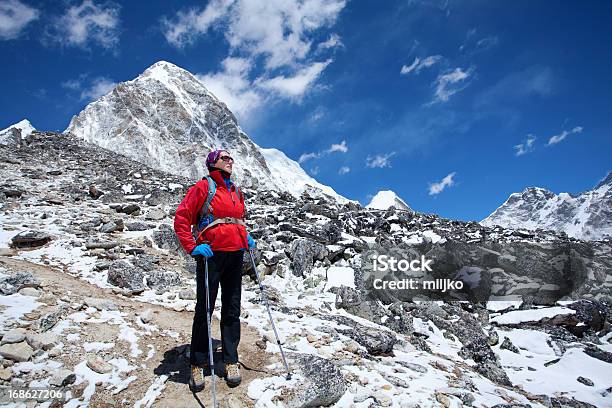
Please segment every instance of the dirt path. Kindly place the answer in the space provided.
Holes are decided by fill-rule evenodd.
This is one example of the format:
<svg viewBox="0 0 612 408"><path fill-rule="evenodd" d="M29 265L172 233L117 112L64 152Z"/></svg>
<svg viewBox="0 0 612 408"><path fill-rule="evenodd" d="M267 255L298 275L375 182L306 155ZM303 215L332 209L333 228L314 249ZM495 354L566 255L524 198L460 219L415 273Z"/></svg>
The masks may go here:
<svg viewBox="0 0 612 408"><path fill-rule="evenodd" d="M117 328L108 324L83 323L79 330L81 345L85 342L115 342L115 347L97 354L104 354L109 358L124 358L137 367L126 376L138 376L126 389L113 396L101 383L90 400L90 407L133 406L135 402L143 398L151 385L163 375L168 376L164 389L152 406L167 407L183 407L212 406L211 387L210 377L206 377L206 389L195 395L188 389L189 364L185 351L190 341L193 312L185 311L180 312L160 306L142 302L113 293L111 289L104 289L88 283L51 267L39 265L11 258L0 257L0 263L8 269L24 271L30 271L41 283L43 293L53 293L58 299L66 296L74 302L86 297L110 299L124 312L129 314L124 318L133 323L137 314L148 309L153 310L151 324L156 325L160 330L139 338L138 346L142 352L138 357L130 357L130 343L116 339ZM241 339L239 351L243 379L241 385L235 388L229 388L223 379L217 378L216 384L219 406L238 407L253 407L255 402L246 395L249 383L255 379L274 375L264 367L277 360L254 344L260 337L256 330L243 323L241 327ZM63 361L65 367L70 369L83 360L86 353L82 346L80 351L65 353L53 359ZM213 338L220 338L218 320L213 319ZM222 367L221 352L216 352L215 357L217 372ZM152 345L156 353L147 359L147 354ZM173 338L167 334L167 330L178 333L178 338ZM61 340L66 343L66 333L62 333Z"/></svg>

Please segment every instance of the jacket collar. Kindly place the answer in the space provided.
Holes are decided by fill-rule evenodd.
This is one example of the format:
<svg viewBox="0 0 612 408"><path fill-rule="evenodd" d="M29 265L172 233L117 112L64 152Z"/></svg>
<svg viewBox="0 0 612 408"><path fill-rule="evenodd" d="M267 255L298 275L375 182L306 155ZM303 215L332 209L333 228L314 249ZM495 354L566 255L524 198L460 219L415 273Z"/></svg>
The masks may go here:
<svg viewBox="0 0 612 408"><path fill-rule="evenodd" d="M210 177L214 180L217 186L217 188L221 187L227 189L227 187L220 170L213 170L209 172ZM230 189L233 185L233 184L230 179Z"/></svg>

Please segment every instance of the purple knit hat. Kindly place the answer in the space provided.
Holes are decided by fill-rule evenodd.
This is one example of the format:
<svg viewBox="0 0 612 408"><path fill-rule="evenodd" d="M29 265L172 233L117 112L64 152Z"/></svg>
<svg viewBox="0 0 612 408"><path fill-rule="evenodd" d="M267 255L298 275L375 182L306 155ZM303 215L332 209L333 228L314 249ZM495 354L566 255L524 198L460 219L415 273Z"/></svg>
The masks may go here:
<svg viewBox="0 0 612 408"><path fill-rule="evenodd" d="M206 165L208 169L213 168L215 163L216 163L221 153L222 152L226 150L214 150L209 153L206 160Z"/></svg>

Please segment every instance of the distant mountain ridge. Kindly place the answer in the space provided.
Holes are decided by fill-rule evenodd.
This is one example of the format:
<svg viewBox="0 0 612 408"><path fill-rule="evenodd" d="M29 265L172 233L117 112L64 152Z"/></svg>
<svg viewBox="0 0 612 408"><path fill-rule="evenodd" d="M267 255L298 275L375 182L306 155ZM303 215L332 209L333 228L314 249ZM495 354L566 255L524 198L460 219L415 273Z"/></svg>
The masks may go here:
<svg viewBox="0 0 612 408"><path fill-rule="evenodd" d="M304 191L324 193L341 202L350 201L335 192L331 187L323 185L308 175L298 164L279 151L261 149L240 128L235 117L225 104L214 95L191 73L168 62L161 61L154 64L133 80L118 84L110 93L91 103L71 120L66 132L155 168L195 180L206 174L205 157L212 148L225 148L235 157L234 174L237 181L245 187L283 191L298 195Z"/></svg>
<svg viewBox="0 0 612 408"><path fill-rule="evenodd" d="M486 226L500 225L509 228L516 228L535 229L540 228L566 232L567 236L588 240L597 240L607 238L612 238L612 171L593 188L578 195L566 193L556 194L546 189L535 187L529 187L520 193L514 193L498 208L490 215L479 223Z"/></svg>

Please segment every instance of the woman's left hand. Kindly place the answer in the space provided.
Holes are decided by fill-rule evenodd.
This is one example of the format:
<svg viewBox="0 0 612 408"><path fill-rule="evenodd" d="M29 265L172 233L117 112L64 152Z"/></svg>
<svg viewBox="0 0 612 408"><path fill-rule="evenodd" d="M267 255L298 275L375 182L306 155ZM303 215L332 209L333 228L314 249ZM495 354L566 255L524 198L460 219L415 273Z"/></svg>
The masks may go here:
<svg viewBox="0 0 612 408"><path fill-rule="evenodd" d="M252 237L251 237L250 234L247 235L248 247L250 249L255 248L256 244Z"/></svg>

